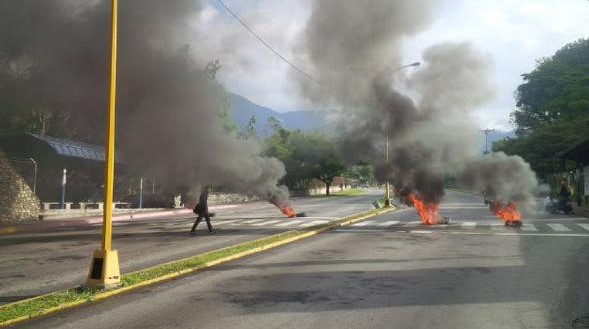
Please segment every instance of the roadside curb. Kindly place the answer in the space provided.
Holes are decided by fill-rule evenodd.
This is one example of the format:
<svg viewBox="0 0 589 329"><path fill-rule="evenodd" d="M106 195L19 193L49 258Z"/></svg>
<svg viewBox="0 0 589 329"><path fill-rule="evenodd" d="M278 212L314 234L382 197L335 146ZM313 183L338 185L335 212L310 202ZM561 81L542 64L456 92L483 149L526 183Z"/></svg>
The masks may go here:
<svg viewBox="0 0 589 329"><path fill-rule="evenodd" d="M7 319L0 322L0 327L12 325L64 310L99 301L117 295L129 292L147 286L168 281L180 277L217 265L271 249L313 236L329 230L348 225L373 217L394 211L395 207L372 210L348 216L336 221L299 230L293 230L250 241L245 242L211 251L191 257L162 264L123 275L123 279L130 276L157 270L185 263L198 263L198 260L212 257L213 259L179 270L174 270L169 273L146 279L142 281L110 290L93 293L85 297L73 297L79 300L61 302L56 305L47 307L41 307L31 310L28 314ZM5 312L21 307L31 309L27 305L46 298L69 296L67 294L76 295L76 288L46 294L0 306L0 316ZM228 252L228 255L215 258L214 255Z"/></svg>
<svg viewBox="0 0 589 329"><path fill-rule="evenodd" d="M21 230L17 227L7 227L5 228L1 228L0 231L0 235L1 235L13 234L18 232Z"/></svg>

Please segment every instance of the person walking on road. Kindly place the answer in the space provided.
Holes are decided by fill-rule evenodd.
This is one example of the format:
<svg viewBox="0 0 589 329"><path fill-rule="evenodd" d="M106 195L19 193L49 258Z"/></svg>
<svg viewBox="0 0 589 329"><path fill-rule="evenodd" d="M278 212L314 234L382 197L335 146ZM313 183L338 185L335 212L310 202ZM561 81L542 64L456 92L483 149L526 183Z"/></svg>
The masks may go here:
<svg viewBox="0 0 589 329"><path fill-rule="evenodd" d="M199 200L193 211L195 213L198 215L194 223L190 232L194 236L196 228L201 221L204 216L208 229L211 235L215 233L211 224L210 219L210 214L208 208L208 197L210 190L210 186L206 186L199 196Z"/></svg>

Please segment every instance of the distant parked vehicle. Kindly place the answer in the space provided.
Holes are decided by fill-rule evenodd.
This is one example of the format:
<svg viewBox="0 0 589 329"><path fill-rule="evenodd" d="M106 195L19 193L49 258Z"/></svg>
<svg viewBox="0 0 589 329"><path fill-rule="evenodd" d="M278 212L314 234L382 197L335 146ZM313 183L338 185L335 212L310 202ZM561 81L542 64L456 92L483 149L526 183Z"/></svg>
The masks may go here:
<svg viewBox="0 0 589 329"><path fill-rule="evenodd" d="M544 202L544 209L547 213L556 214L561 213L568 214L573 213L573 209L571 205L570 198L561 197L557 200L554 200L551 196L547 196Z"/></svg>

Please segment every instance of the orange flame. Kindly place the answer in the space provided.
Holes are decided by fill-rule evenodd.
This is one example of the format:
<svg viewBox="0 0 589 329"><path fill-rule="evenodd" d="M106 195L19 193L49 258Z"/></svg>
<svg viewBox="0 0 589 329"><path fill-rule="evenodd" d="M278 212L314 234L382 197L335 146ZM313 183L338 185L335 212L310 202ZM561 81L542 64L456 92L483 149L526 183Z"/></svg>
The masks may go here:
<svg viewBox="0 0 589 329"><path fill-rule="evenodd" d="M494 202L490 204L490 210L500 218L506 221L517 221L521 222L521 214L517 211L517 207L514 202L510 202L504 207L501 202Z"/></svg>
<svg viewBox="0 0 589 329"><path fill-rule="evenodd" d="M420 216L422 223L426 225L432 225L440 223L441 217L439 213L439 205L434 203L427 204L421 200L416 196L410 193L409 198L415 206Z"/></svg>
<svg viewBox="0 0 589 329"><path fill-rule="evenodd" d="M290 205L287 205L283 206L279 206L279 208L283 214L289 218L294 218L296 215L296 213L294 209Z"/></svg>

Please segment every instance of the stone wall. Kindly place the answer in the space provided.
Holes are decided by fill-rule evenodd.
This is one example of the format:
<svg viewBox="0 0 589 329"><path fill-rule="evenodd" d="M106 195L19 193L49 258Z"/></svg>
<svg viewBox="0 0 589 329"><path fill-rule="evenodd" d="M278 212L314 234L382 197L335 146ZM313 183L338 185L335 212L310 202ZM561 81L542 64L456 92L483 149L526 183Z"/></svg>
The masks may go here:
<svg viewBox="0 0 589 329"><path fill-rule="evenodd" d="M30 221L39 219L40 209L40 202L26 182L17 172L12 166L4 153L0 150L0 222Z"/></svg>

